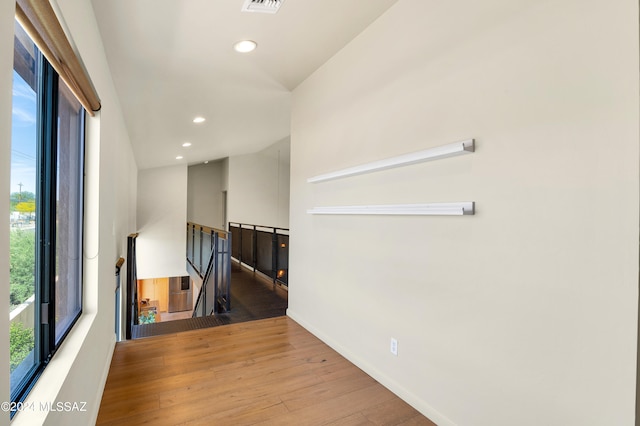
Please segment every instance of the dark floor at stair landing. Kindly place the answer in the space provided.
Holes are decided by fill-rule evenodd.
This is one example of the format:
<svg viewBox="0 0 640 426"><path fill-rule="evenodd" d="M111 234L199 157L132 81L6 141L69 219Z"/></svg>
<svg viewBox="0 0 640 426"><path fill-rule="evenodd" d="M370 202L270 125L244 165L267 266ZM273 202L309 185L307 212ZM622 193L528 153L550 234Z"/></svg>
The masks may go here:
<svg viewBox="0 0 640 426"><path fill-rule="evenodd" d="M288 305L287 292L278 286L275 287L262 278L257 277L251 272L232 263L231 290L231 312L219 315L139 325L133 326L131 335L134 339L174 333L236 323L281 316L286 315L286 310Z"/></svg>

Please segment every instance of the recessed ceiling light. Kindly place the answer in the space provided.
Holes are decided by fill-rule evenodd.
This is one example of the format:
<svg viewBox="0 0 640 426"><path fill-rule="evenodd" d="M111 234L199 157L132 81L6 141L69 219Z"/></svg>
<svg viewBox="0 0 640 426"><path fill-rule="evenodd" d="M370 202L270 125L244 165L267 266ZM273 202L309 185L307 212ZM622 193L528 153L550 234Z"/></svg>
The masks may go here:
<svg viewBox="0 0 640 426"><path fill-rule="evenodd" d="M186 142L182 144L182 147L190 147L192 144L190 142Z"/></svg>
<svg viewBox="0 0 640 426"><path fill-rule="evenodd" d="M183 159L183 156L176 156L176 160L180 160Z"/></svg>
<svg viewBox="0 0 640 426"><path fill-rule="evenodd" d="M257 43L253 41L249 40L243 40L234 44L233 48L238 52L243 53L247 53L252 51L257 47Z"/></svg>
<svg viewBox="0 0 640 426"><path fill-rule="evenodd" d="M203 123L206 119L204 117L198 116L193 119L194 124L195 123Z"/></svg>

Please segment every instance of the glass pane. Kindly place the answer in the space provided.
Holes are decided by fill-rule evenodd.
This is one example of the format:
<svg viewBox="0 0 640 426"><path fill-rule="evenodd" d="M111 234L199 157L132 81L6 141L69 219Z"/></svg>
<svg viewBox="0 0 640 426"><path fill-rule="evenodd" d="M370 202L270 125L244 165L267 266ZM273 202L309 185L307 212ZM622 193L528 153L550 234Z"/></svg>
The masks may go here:
<svg viewBox="0 0 640 426"><path fill-rule="evenodd" d="M58 131L56 193L56 271L55 282L56 343L57 345L81 311L82 289L82 222L83 200L83 121L83 108L61 79L58 88Z"/></svg>
<svg viewBox="0 0 640 426"><path fill-rule="evenodd" d="M227 312L230 308L230 300L229 287L230 279L229 275L230 267L229 239L220 238L218 241L218 275L216 285L217 286L216 293L218 308L218 313Z"/></svg>
<svg viewBox="0 0 640 426"><path fill-rule="evenodd" d="M230 226L229 228L233 238L232 241L232 257L233 257L238 260L240 259L240 254L241 250L240 243L240 227Z"/></svg>
<svg viewBox="0 0 640 426"><path fill-rule="evenodd" d="M253 249L253 243L254 229L241 228L241 250L242 262L254 268Z"/></svg>
<svg viewBox="0 0 640 426"><path fill-rule="evenodd" d="M278 235L278 245L277 268L277 274L276 276L279 281L288 286L288 263L289 241L289 235Z"/></svg>
<svg viewBox="0 0 640 426"><path fill-rule="evenodd" d="M35 349L35 278L36 250L35 242L37 198L37 116L38 98L37 94L38 66L36 47L16 22L15 31L14 55L11 159L10 268L10 354L11 390L12 396L22 381L36 364Z"/></svg>
<svg viewBox="0 0 640 426"><path fill-rule="evenodd" d="M257 270L271 278L273 278L273 255L272 257L273 234L268 232L261 231L257 231L257 236L256 240L257 244L257 248L256 253L257 253L256 266Z"/></svg>
<svg viewBox="0 0 640 426"><path fill-rule="evenodd" d="M193 256L193 233L194 231L192 226L188 224L187 229L187 259L188 259L192 262L194 261Z"/></svg>
<svg viewBox="0 0 640 426"><path fill-rule="evenodd" d="M210 233L204 232L202 234L202 263L200 271L204 275L206 272L213 248L214 241Z"/></svg>
<svg viewBox="0 0 640 426"><path fill-rule="evenodd" d="M200 229L196 229L194 235L194 265L197 270L201 276L204 275L204 271L202 271L202 267L200 263L201 261L201 253L200 249L201 243L201 234L199 230Z"/></svg>

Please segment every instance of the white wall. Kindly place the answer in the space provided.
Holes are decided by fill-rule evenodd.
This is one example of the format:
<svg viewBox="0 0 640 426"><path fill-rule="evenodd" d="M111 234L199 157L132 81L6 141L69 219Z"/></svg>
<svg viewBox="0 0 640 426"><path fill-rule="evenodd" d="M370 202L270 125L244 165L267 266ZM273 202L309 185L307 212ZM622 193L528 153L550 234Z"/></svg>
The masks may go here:
<svg viewBox="0 0 640 426"><path fill-rule="evenodd" d="M118 182L117 188L127 188L128 192L128 196L116 196L115 201L117 221L116 220L115 234L119 236L119 247L118 252L120 257L127 259L127 235L137 232L136 214L137 206L137 179L138 173L131 145L127 143L118 154L116 160L116 174ZM122 339L125 334L126 320L126 311L127 303L126 296L128 292L127 285L127 269L130 265L125 261L121 269L120 278L120 335ZM126 134L122 136L128 142L128 137ZM121 131L125 131L124 127Z"/></svg>
<svg viewBox="0 0 640 426"><path fill-rule="evenodd" d="M187 221L215 228L224 229L224 211L223 198L222 194L223 188L223 171L224 159L206 164L193 165L188 167Z"/></svg>
<svg viewBox="0 0 640 426"><path fill-rule="evenodd" d="M571 0L534 2L521 0L453 1L401 0L294 91L291 144L291 246L288 314L334 347L439 424L478 425L633 425L634 421L638 303L638 198L639 190L638 3ZM478 145L475 154L318 184L306 184L307 178L321 173L473 137ZM437 202L476 201L477 215L460 217L372 217L307 215L306 210L315 206ZM389 354L390 337L399 339L399 356Z"/></svg>
<svg viewBox="0 0 640 426"><path fill-rule="evenodd" d="M187 165L140 170L138 174L138 183L137 222L139 235L136 242L137 256L137 274L139 279L168 277L188 275L186 269L186 234L187 212Z"/></svg>
<svg viewBox="0 0 640 426"><path fill-rule="evenodd" d="M239 156L230 157L228 161L228 209L229 221L250 224L288 228L289 224L289 158L290 142L288 138L257 153Z"/></svg>
<svg viewBox="0 0 640 426"><path fill-rule="evenodd" d="M13 420L12 425L46 424L50 425L91 424L95 422L115 340L114 333L114 291L115 287L114 266L118 257L125 256L126 235L135 231L135 192L137 171L119 104L112 81L90 2L86 0L59 0L52 4L62 13L61 17L81 56L102 102L102 110L93 118L87 120L85 200L84 297L83 314L47 367L26 401L36 403L52 401L87 402L87 411L71 413L38 411L20 413ZM13 30L13 2L2 2L0 10L0 83L6 90L11 85L12 45L7 44L9 33L12 44ZM4 96L0 102L0 131L8 133L0 140L8 142L11 98ZM3 141L0 145L4 167L0 167L0 185L8 194L9 184L9 144ZM2 401L8 400L9 384L7 372L3 369L0 377ZM5 339L9 316L0 317L0 338ZM0 233L0 247L6 251L9 238L3 229ZM0 257L0 272L6 276L8 269L6 254ZM8 349L4 349L0 362L8 362ZM0 424L9 424L7 412L2 414ZM0 200L0 210L8 212L8 206L4 200Z"/></svg>
<svg viewBox="0 0 640 426"><path fill-rule="evenodd" d="M224 191L228 191L229 183L229 159L228 157L222 160L221 159L222 167L222 172L221 170L222 176L222 190Z"/></svg>

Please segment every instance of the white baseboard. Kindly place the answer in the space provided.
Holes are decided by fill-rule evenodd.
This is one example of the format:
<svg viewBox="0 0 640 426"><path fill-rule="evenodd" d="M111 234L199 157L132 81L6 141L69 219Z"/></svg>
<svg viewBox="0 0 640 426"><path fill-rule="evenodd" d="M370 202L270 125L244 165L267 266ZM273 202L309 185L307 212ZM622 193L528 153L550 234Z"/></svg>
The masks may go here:
<svg viewBox="0 0 640 426"><path fill-rule="evenodd" d="M114 333L112 337L110 344L110 349L107 355L107 358L104 365L100 380L99 385L96 391L96 396L95 400L97 403L94 411L92 415L93 424L96 424L99 411L104 390L110 369L112 359L115 349L116 342Z"/></svg>

